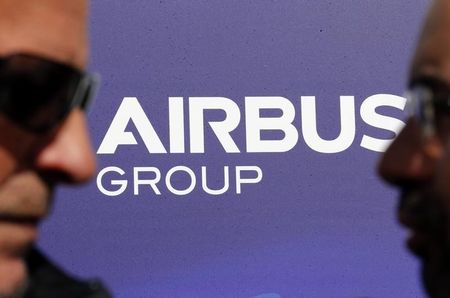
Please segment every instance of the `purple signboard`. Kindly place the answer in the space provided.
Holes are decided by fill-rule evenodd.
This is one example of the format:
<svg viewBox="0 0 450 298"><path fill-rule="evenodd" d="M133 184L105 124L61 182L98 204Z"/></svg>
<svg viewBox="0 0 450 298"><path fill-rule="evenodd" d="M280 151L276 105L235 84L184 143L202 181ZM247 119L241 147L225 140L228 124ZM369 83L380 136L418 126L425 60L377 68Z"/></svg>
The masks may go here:
<svg viewBox="0 0 450 298"><path fill-rule="evenodd" d="M102 85L89 116L89 124L98 160L97 178L81 189L61 188L57 193L53 214L44 225L39 245L60 264L82 277L100 276L117 297L414 297L422 295L417 263L404 249L405 232L395 222L396 192L383 184L376 175L376 163L388 142L402 126L405 101L403 97L409 61L428 1L276 1L122 1L91 1L91 69L102 74Z"/></svg>

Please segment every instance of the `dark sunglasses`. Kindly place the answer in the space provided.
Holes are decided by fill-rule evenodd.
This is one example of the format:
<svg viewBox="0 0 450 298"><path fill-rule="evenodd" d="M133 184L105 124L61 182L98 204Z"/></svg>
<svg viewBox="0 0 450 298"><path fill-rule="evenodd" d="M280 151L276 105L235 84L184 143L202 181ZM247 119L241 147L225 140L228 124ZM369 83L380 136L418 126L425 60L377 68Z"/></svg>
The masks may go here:
<svg viewBox="0 0 450 298"><path fill-rule="evenodd" d="M417 79L411 83L410 90L407 91L406 96L408 100L408 105L407 109L411 118L415 119L420 126L422 137L426 139L434 135L443 136L448 137L450 130L450 86L445 82L439 79L431 77L426 77Z"/></svg>
<svg viewBox="0 0 450 298"><path fill-rule="evenodd" d="M16 124L29 131L36 133L46 133L62 122L72 109L76 107L86 110L96 90L98 76L86 73L67 65L29 54L15 54L5 57L0 57L0 112Z"/></svg>

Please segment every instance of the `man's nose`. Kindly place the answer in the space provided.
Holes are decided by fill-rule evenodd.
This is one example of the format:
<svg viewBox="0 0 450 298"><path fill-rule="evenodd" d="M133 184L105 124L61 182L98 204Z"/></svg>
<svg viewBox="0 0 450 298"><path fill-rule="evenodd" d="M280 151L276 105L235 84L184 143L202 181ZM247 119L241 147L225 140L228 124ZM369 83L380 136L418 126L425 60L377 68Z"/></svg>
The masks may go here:
<svg viewBox="0 0 450 298"><path fill-rule="evenodd" d="M34 166L41 171L51 173L53 178L55 176L56 180L63 180L70 183L79 183L87 181L94 175L95 169L95 159L90 142L87 130L85 116L81 110L74 109L58 130L55 136L47 143L46 143L35 157L34 162Z"/></svg>
<svg viewBox="0 0 450 298"><path fill-rule="evenodd" d="M388 182L397 185L425 182L433 176L436 168L437 161L442 157L443 149L442 143L437 136L424 137L418 124L414 119L410 119L405 127L384 154L379 164L378 170L381 177Z"/></svg>

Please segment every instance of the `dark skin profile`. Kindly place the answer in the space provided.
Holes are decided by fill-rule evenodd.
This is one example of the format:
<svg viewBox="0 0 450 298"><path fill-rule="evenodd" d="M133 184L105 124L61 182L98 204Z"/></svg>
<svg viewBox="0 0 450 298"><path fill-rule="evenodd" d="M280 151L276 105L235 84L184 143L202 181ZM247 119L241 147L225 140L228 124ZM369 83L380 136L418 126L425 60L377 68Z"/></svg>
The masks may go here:
<svg viewBox="0 0 450 298"><path fill-rule="evenodd" d="M423 126L418 119L413 117L409 119L405 127L385 153L379 165L379 172L383 179L400 189L398 216L400 223L411 230L411 235L407 242L411 251L422 260L422 275L425 288L431 297L450 297L450 115L447 102L450 95L450 0L438 0L432 2L412 63L409 81L411 87L420 85L425 86L430 90L434 101L440 103L435 105L435 111L433 123L435 129L432 134L425 134Z"/></svg>

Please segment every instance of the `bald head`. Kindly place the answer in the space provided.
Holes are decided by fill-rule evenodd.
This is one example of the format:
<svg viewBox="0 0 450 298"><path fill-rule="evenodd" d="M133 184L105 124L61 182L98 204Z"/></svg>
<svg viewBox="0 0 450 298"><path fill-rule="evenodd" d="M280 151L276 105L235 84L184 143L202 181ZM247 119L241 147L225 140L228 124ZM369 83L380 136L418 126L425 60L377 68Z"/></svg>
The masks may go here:
<svg viewBox="0 0 450 298"><path fill-rule="evenodd" d="M437 77L443 81L450 82L450 1L446 0L434 0L431 6L423 28L411 68L411 79L413 80L422 76L430 76Z"/></svg>
<svg viewBox="0 0 450 298"><path fill-rule="evenodd" d="M82 69L85 65L87 60L87 43L86 32L87 0L46 0L32 1L0 0L0 56L16 53L27 53L41 56L69 64Z"/></svg>

